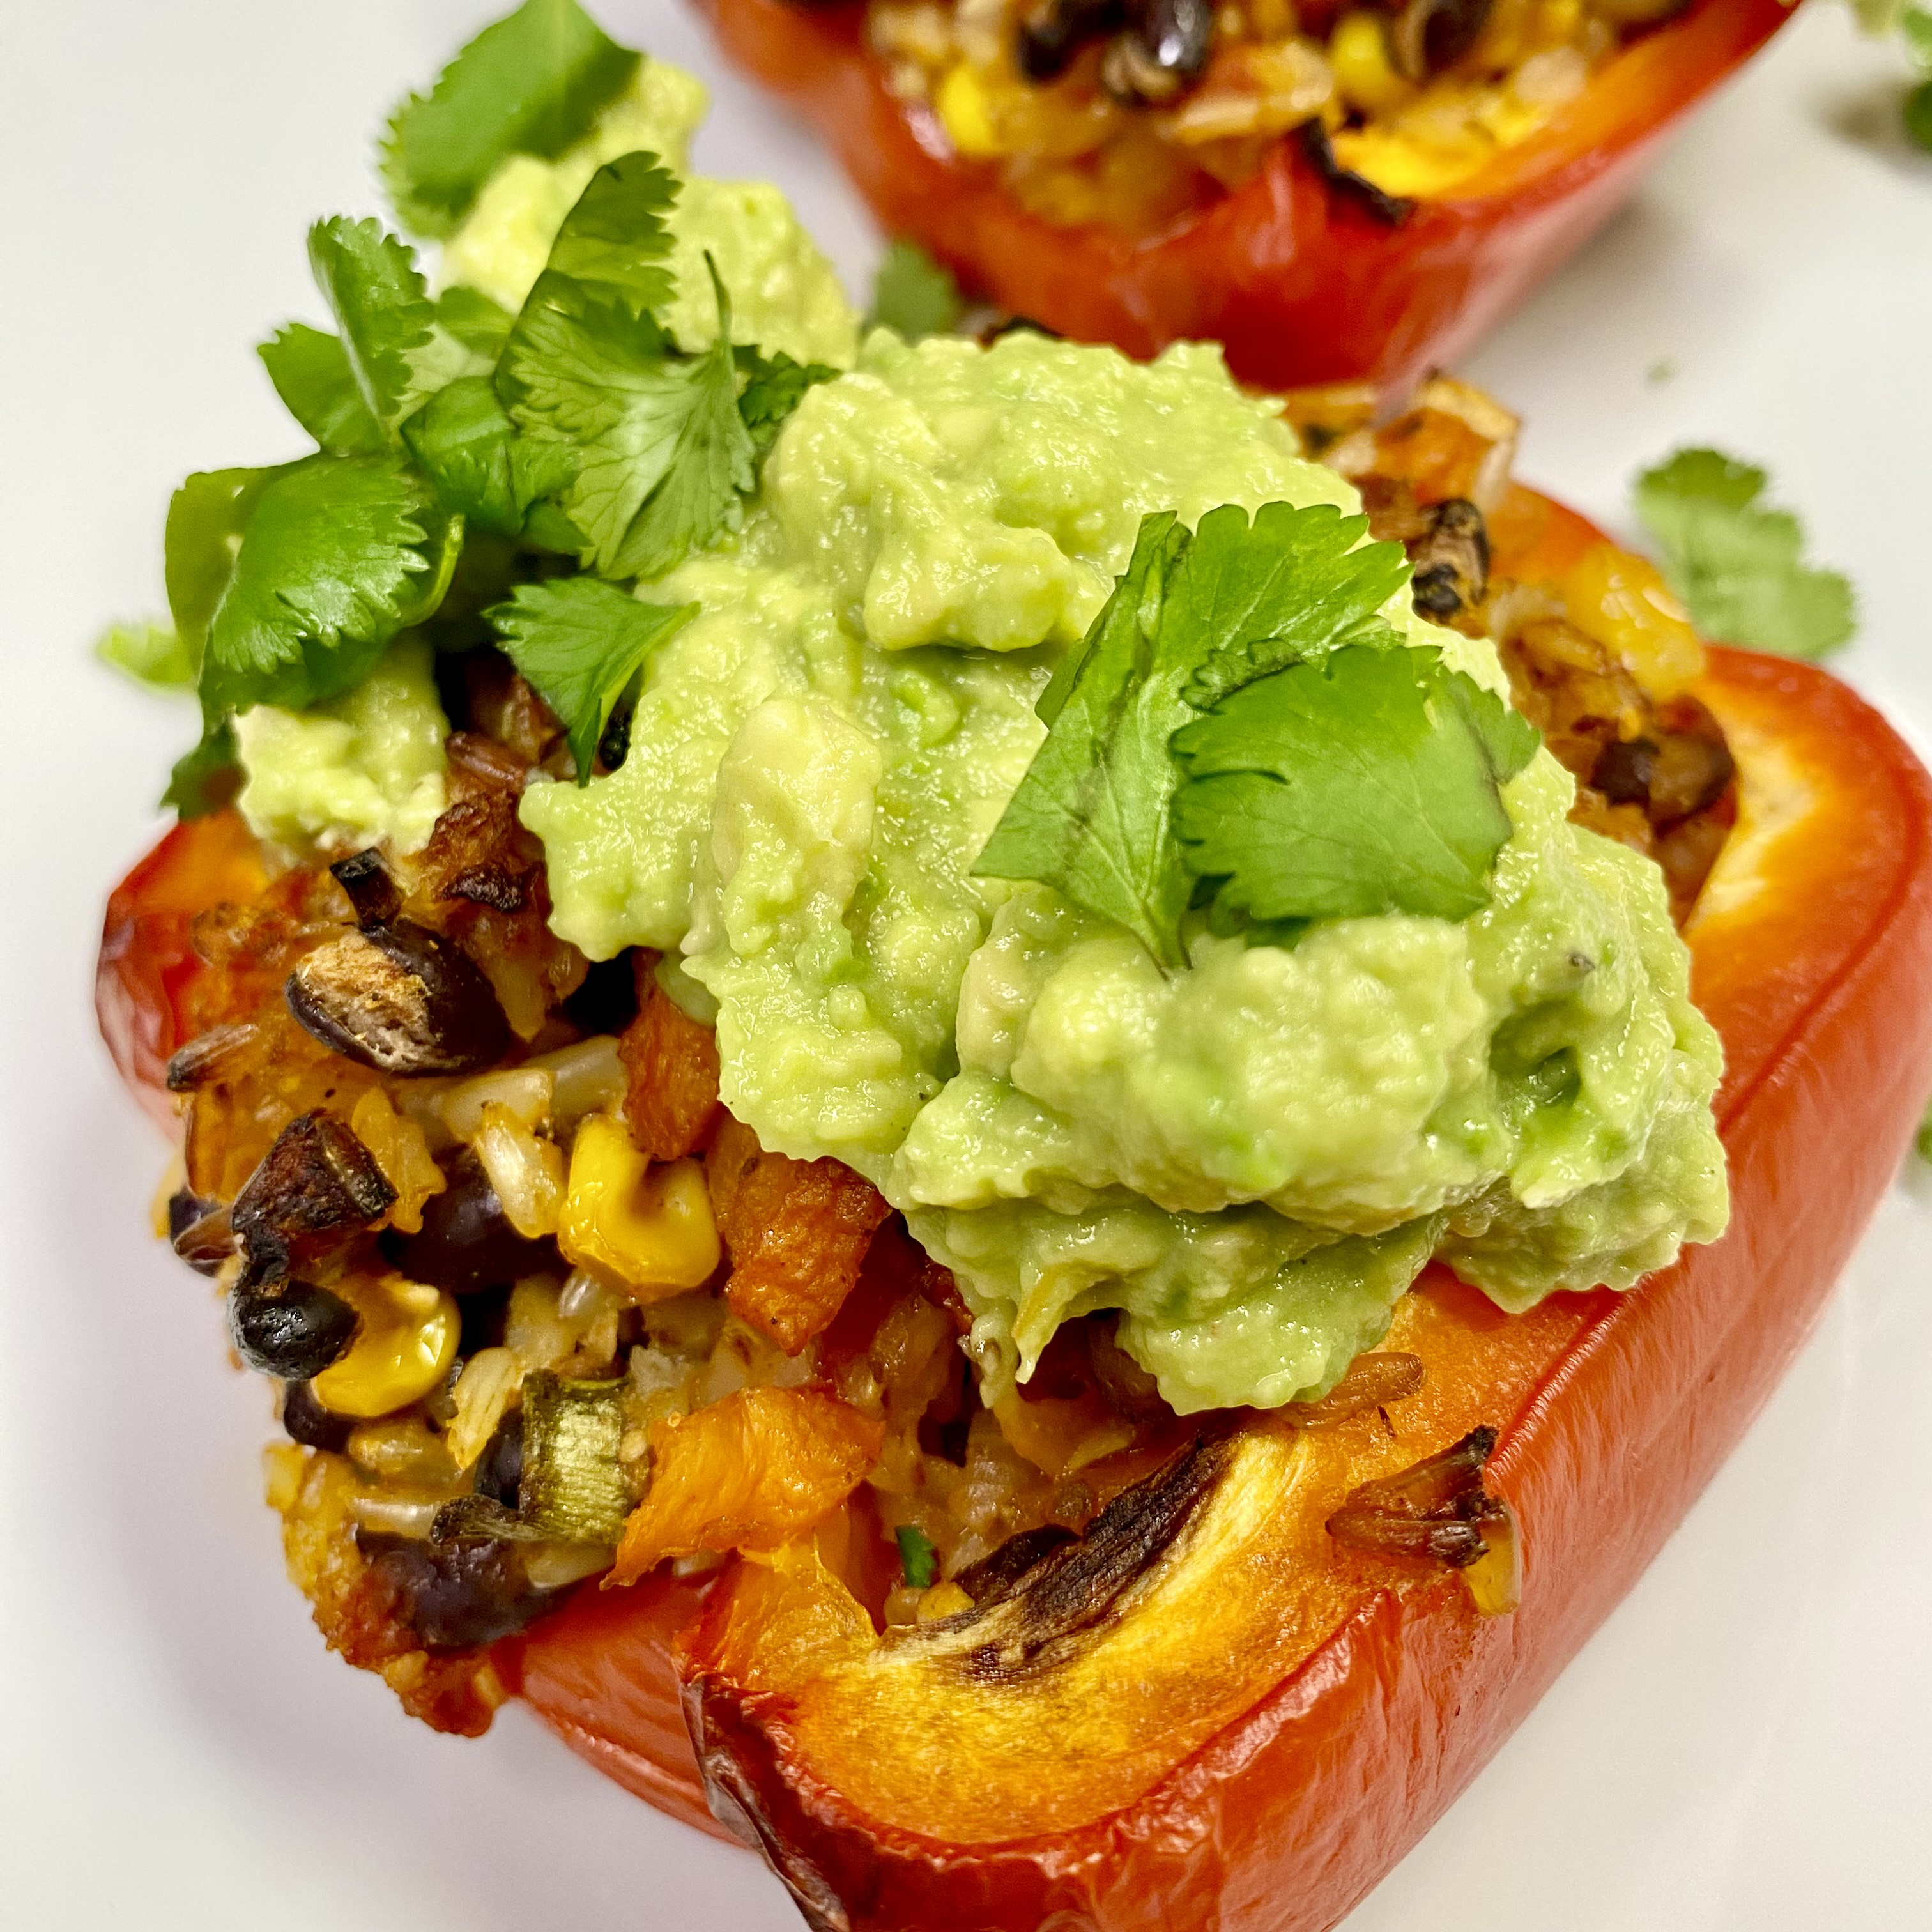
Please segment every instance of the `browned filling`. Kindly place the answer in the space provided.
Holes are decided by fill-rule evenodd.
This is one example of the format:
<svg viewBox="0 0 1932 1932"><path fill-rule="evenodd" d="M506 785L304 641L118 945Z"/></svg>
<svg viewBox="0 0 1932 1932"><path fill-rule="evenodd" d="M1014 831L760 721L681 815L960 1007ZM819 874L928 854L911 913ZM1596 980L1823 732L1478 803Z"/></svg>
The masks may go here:
<svg viewBox="0 0 1932 1932"><path fill-rule="evenodd" d="M556 721L502 658L478 652L452 692L448 806L423 852L284 870L253 903L211 906L194 924L206 974L170 1079L186 1108L185 1172L166 1216L176 1250L223 1286L237 1352L279 1382L285 1442L268 1459L290 1568L329 1642L438 1728L480 1731L502 1695L487 1649L597 1576L626 1582L668 1561L686 1575L804 1535L880 1624L934 1618L1026 1588L1041 1629L1073 1628L1213 1476L1215 1460L1096 1315L1061 1330L1026 1388L985 1406L958 1345L968 1318L950 1274L926 1257L872 1186L840 1164L767 1151L722 1108L712 1034L672 1000L644 952L595 967L550 932L540 849L516 820L516 799L532 770L568 770ZM1418 604L1435 619L1498 640L1522 706L1580 783L1575 818L1657 856L1686 911L1735 817L1735 781L1721 730L1682 688L1699 649L1667 602L1629 602L1647 566L1613 551L1551 588L1492 574L1489 519L1506 504L1514 423L1485 397L1438 382L1404 416L1378 425L1353 391L1295 398L1291 417L1363 490L1376 534L1408 546ZM1350 1499L1333 1533L1394 1558L1462 1565L1485 1608L1508 1607L1514 1560L1507 1517L1481 1490L1490 1440L1472 1437L1448 1456ZM1316 1429L1417 1394L1418 1359L1372 1354L1297 1420ZM1000 1652L984 1669L1010 1674L1028 1660Z"/></svg>

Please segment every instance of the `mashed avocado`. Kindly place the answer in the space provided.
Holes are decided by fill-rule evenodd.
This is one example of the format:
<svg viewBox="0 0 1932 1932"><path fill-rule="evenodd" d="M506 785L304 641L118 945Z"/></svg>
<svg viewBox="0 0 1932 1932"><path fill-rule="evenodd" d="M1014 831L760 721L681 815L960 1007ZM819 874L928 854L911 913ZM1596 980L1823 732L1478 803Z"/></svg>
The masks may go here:
<svg viewBox="0 0 1932 1932"><path fill-rule="evenodd" d="M344 697L299 714L262 704L238 716L235 727L244 780L237 803L256 836L299 851L338 854L385 840L405 855L422 849L445 806L445 741L450 730L431 675L432 652L426 640L407 633L393 644L366 680Z"/></svg>
<svg viewBox="0 0 1932 1932"><path fill-rule="evenodd" d="M681 347L693 351L708 346L717 335L716 314L703 259L709 251L732 298L734 340L800 361L849 368L856 350L857 321L830 266L804 231L780 190L766 183L727 183L687 176L668 218L674 239L670 262L679 292L664 318ZM600 165L640 148L656 154L672 171L686 175L689 143L708 106L703 82L674 68L645 58L629 90L604 111L590 136L554 162L515 155L496 170L443 253L444 279L476 287L514 313L543 269L558 229Z"/></svg>
<svg viewBox="0 0 1932 1932"><path fill-rule="evenodd" d="M1513 1309L1560 1287L1628 1284L1725 1222L1724 1166L1709 1112L1720 1048L1688 998L1688 964L1654 866L1568 823L1572 781L1546 752L1504 789L1510 825L1488 907L1463 922L1402 916L1326 922L1289 950L1196 935L1187 970L1166 975L1135 939L1039 887L972 878L970 868L1042 740L1034 703L1124 567L1142 514L1172 508L1190 525L1217 504L1355 502L1341 478L1304 460L1270 404L1241 394L1210 348L1177 347L1151 365L1021 332L986 349L954 339L908 346L883 332L867 340L850 375L810 392L778 439L742 537L646 590L700 613L650 661L623 768L587 788L533 785L523 814L545 843L557 930L599 958L634 944L673 951L716 1006L725 1101L770 1147L845 1160L874 1180L962 1283L994 1393L1072 1316L1119 1306L1122 1338L1178 1408L1282 1402L1322 1390L1384 1331L1393 1305L1433 1252ZM1392 610L1412 638L1502 689L1490 649Z"/></svg>

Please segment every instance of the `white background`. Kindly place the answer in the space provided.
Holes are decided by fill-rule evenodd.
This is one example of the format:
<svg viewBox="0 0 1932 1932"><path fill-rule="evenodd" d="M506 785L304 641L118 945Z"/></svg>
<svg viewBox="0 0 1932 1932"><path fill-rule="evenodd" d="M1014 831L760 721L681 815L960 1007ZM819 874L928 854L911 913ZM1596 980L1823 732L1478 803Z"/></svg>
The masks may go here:
<svg viewBox="0 0 1932 1932"><path fill-rule="evenodd" d="M169 490L188 470L286 458L299 446L249 349L286 316L320 320L302 245L312 216L378 207L368 156L386 110L495 10L470 0L0 0L0 1916L20 1927L415 1932L792 1927L791 1909L754 1861L668 1822L596 1777L514 1708L480 1744L439 1738L402 1718L382 1684L327 1656L282 1574L275 1522L258 1500L267 1390L228 1371L212 1298L144 1232L162 1143L116 1088L91 1024L90 974L104 893L158 829L152 803L192 721L96 668L86 646L104 620L160 608L160 528ZM1920 1169L1895 1186L1820 1332L1754 1430L1645 1580L1472 1790L1349 1924L1359 1932L1753 1932L1932 1925L1932 1484L1925 1477L1932 1186ZM1816 4L1684 137L1637 204L1473 360L1468 371L1526 413L1525 473L1619 528L1631 471L1687 439L1766 460L1827 558L1856 577L1867 628L1842 668L1925 743L1932 737L1932 167L1893 131L1903 63ZM674 0L604 0L613 32L716 77L717 113L698 152L710 172L778 178L860 291L876 244L862 212L808 139L728 76Z"/></svg>

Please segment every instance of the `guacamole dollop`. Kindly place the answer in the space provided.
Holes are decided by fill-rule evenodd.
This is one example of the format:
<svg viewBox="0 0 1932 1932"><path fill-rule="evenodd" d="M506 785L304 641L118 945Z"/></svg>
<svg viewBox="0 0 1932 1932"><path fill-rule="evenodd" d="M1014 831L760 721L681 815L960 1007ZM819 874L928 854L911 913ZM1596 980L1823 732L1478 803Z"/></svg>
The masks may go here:
<svg viewBox="0 0 1932 1932"><path fill-rule="evenodd" d="M301 854L334 856L379 842L405 855L424 846L446 802L446 742L450 728L434 681L432 650L426 639L411 632L393 643L364 681L342 697L299 713L263 704L238 715L235 726L244 782L236 803L256 836Z"/></svg>
<svg viewBox="0 0 1932 1932"><path fill-rule="evenodd" d="M598 958L634 944L667 950L716 1010L725 1102L772 1148L844 1160L874 1180L958 1281L976 1316L972 1346L994 1391L1030 1369L1060 1322L1099 1308L1122 1310L1121 1338L1178 1409L1279 1403L1321 1393L1384 1331L1395 1303L1433 1253L1512 1309L1560 1288L1630 1283L1725 1222L1724 1164L1710 1114L1719 1044L1688 998L1688 964L1654 866L1567 822L1573 782L1546 752L1502 790L1510 826L1487 907L1462 922L1401 915L1325 922L1287 948L1193 934L1185 970L1165 973L1132 936L1038 886L974 878L970 868L1042 739L1034 701L1108 595L1147 512L1357 501L1341 478L1304 460L1273 404L1242 394L1211 347L1178 346L1150 364L1020 332L991 346L877 332L844 377L811 391L779 436L745 528L728 549L692 560L644 593L699 610L648 664L623 766L585 788L534 784L522 809L545 845L557 930ZM1505 686L1492 651L1392 608L1390 619L1493 689Z"/></svg>

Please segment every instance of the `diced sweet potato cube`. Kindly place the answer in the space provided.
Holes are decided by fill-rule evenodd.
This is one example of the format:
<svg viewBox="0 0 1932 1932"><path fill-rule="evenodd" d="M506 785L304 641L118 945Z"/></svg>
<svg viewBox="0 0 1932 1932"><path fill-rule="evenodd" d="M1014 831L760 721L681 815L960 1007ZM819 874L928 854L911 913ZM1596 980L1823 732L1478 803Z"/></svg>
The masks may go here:
<svg viewBox="0 0 1932 1932"><path fill-rule="evenodd" d="M645 1499L627 1522L609 1582L628 1583L645 1574L665 1558L704 1551L771 1551L807 1533L837 1508L860 1484L880 1454L884 1425L829 1394L812 1389L742 1389L688 1416L670 1418L650 1428L652 1473Z"/></svg>
<svg viewBox="0 0 1932 1932"><path fill-rule="evenodd" d="M829 1157L806 1162L760 1149L751 1130L727 1117L706 1164L716 1215L731 1266L725 1294L733 1311L794 1354L830 1323L856 1282L874 1234L891 1212L885 1200L860 1175Z"/></svg>
<svg viewBox="0 0 1932 1932"><path fill-rule="evenodd" d="M675 1160L696 1152L709 1138L719 1116L719 1059L713 1030L686 1015L654 982L644 982L638 1015L622 1035L619 1049L628 1076L622 1110L634 1141L653 1161Z"/></svg>

